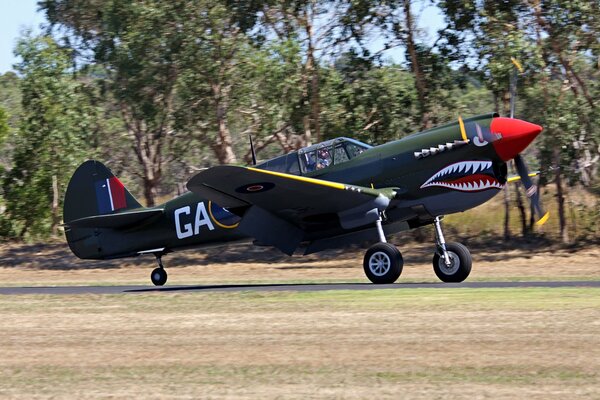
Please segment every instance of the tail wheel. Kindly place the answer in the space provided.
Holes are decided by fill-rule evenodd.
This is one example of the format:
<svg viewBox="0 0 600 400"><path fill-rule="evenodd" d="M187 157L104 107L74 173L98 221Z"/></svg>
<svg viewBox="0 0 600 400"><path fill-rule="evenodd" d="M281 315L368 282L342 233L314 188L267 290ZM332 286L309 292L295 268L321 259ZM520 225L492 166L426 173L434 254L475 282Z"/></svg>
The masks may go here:
<svg viewBox="0 0 600 400"><path fill-rule="evenodd" d="M467 247L459 243L447 243L446 247L450 261L450 265L446 265L444 257L435 252L433 259L433 268L435 273L440 280L447 283L455 283L464 281L469 275L471 271L472 263L471 255Z"/></svg>
<svg viewBox="0 0 600 400"><path fill-rule="evenodd" d="M378 243L371 247L366 253L363 262L363 266L366 276L372 283L379 284L385 284L394 283L401 274L403 267L403 261L401 253L394 245L387 243Z"/></svg>
<svg viewBox="0 0 600 400"><path fill-rule="evenodd" d="M167 272L162 268L156 268L152 271L151 275L151 279L152 283L156 286L163 286L167 281Z"/></svg>

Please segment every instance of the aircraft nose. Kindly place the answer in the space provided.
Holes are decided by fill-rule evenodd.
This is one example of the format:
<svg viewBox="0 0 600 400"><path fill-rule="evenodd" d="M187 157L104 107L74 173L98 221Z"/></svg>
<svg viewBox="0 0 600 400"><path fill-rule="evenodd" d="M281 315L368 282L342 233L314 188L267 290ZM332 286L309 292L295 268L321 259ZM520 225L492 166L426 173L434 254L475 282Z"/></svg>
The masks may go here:
<svg viewBox="0 0 600 400"><path fill-rule="evenodd" d="M493 145L498 156L504 161L512 159L524 150L536 137L543 129L541 126L523 120L501 117L497 117L492 120L490 127L492 134L496 133L501 135L501 139L494 141Z"/></svg>

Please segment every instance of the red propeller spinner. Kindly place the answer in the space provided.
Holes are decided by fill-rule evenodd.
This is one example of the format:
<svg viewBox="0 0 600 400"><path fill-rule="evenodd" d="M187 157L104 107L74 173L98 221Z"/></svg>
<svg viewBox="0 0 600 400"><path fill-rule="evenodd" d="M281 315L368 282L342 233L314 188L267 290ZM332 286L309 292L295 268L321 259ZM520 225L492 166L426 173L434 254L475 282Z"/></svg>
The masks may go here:
<svg viewBox="0 0 600 400"><path fill-rule="evenodd" d="M514 158L526 148L536 137L543 129L541 126L523 120L501 117L493 118L490 127L492 134L496 133L501 135L502 138L493 142L493 145L497 154L504 162Z"/></svg>

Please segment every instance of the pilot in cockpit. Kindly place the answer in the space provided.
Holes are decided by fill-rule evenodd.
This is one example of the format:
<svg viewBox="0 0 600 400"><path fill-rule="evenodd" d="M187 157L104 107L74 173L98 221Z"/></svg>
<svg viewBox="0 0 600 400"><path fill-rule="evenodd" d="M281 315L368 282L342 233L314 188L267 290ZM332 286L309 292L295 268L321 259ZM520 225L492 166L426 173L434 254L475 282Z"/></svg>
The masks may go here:
<svg viewBox="0 0 600 400"><path fill-rule="evenodd" d="M322 169L327 167L331 165L331 156L330 152L326 149L322 149L318 151L318 158L317 169Z"/></svg>

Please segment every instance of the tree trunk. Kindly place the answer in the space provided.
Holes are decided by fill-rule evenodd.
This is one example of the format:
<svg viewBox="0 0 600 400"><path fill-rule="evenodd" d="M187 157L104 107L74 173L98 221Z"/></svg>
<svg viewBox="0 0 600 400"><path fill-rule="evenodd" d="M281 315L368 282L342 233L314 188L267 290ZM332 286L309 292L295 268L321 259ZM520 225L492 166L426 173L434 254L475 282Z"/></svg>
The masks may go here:
<svg viewBox="0 0 600 400"><path fill-rule="evenodd" d="M51 232L52 236L56 237L58 233L58 226L60 222L59 219L59 202L58 181L57 176L53 174L52 179L52 188L53 194L52 209L52 213Z"/></svg>
<svg viewBox="0 0 600 400"><path fill-rule="evenodd" d="M305 138L305 142L312 143L313 127L316 141L320 141L320 113L318 76L313 39L313 20L307 8L304 13L304 27L307 38L308 47L307 50L307 56L302 78L302 95L306 109L303 119L303 125Z"/></svg>
<svg viewBox="0 0 600 400"><path fill-rule="evenodd" d="M519 214L521 225L522 236L527 236L528 232L527 215L522 195L521 194L521 186L518 184L514 186L516 198L517 207ZM512 173L516 173L516 170L514 162L510 164Z"/></svg>
<svg viewBox="0 0 600 400"><path fill-rule="evenodd" d="M307 35L308 46L307 53L307 69L306 71L310 78L310 108L312 124L314 128L315 139L318 143L321 141L320 118L320 93L318 64L315 57L315 53L313 33L313 24L312 17L306 12L305 30Z"/></svg>
<svg viewBox="0 0 600 400"><path fill-rule="evenodd" d="M236 163L237 159L233 150L232 139L228 126L227 120L228 104L228 89L221 86L221 84L215 83L211 85L213 93L213 97L215 104L215 113L217 124L217 137L213 145L213 149L220 164L229 164Z"/></svg>
<svg viewBox="0 0 600 400"><path fill-rule="evenodd" d="M502 111L501 115L504 116L509 116L510 114L510 92L508 91L503 91L502 96Z"/></svg>
<svg viewBox="0 0 600 400"><path fill-rule="evenodd" d="M150 177L143 177L143 184L144 196L146 203L146 207L151 207L156 205L156 199L158 195L158 189L154 179Z"/></svg>
<svg viewBox="0 0 600 400"><path fill-rule="evenodd" d="M151 134L147 133L136 133L136 142L134 146L134 150L143 169L142 179L143 183L143 190L146 206L151 207L155 205L158 192L158 186L162 173L162 166L161 147L158 141L153 138Z"/></svg>
<svg viewBox="0 0 600 400"><path fill-rule="evenodd" d="M559 230L561 239L563 243L568 244L569 242L569 235L566 223L565 205L564 190L562 180L562 175L560 163L560 149L554 149L555 173L555 183L557 192L556 197L558 206L559 220Z"/></svg>
<svg viewBox="0 0 600 400"><path fill-rule="evenodd" d="M503 192L504 192L504 229L504 240L506 241L510 240L511 236L510 227L510 199L509 184L507 183L504 188Z"/></svg>
<svg viewBox="0 0 600 400"><path fill-rule="evenodd" d="M516 186L515 189L517 205L517 207L519 211L520 220L522 229L522 236L527 236L529 232L528 230L527 217L527 216L522 196L521 197L521 192L520 187Z"/></svg>
<svg viewBox="0 0 600 400"><path fill-rule="evenodd" d="M411 0L404 0L403 2L406 27L406 44L411 63L412 71L415 81L415 86L417 91L419 104L421 115L421 127L423 130L431 128L431 114L429 110L429 106L427 100L427 88L423 73L418 58L414 36L415 36L415 30L413 18L410 7L411 7Z"/></svg>
<svg viewBox="0 0 600 400"><path fill-rule="evenodd" d="M133 149L142 168L141 176L143 184L143 191L145 202L147 207L153 207L156 203L156 198L158 194L158 188L162 175L162 146L166 135L162 127L156 132L148 131L143 120L133 118L128 106L121 103L121 110L124 121L129 134L133 137Z"/></svg>

